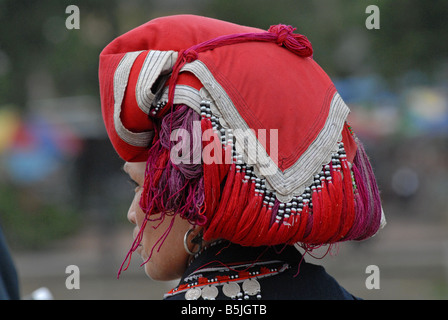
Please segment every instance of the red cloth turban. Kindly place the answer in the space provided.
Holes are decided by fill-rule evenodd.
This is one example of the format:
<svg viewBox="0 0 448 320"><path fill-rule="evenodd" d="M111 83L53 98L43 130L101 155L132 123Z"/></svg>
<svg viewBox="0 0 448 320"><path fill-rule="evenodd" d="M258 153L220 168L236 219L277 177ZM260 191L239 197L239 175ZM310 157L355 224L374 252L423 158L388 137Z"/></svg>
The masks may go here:
<svg viewBox="0 0 448 320"><path fill-rule="evenodd" d="M124 34L113 41L101 52L99 74L102 111L108 135L117 153L126 161L148 161L148 175L141 206L148 213L173 210L190 221L205 226L205 239L222 238L244 245L256 246L283 243L316 245L341 241L365 239L375 234L384 220L377 186L369 162L360 143L346 121L349 110L327 75L313 59L311 43L290 26L274 25L267 31L194 15L179 15L155 19ZM177 191L165 186L170 180L163 171L175 172L179 168L169 159L170 151L160 145L161 123L177 110L193 110L197 115L201 132L212 130L212 137L202 142L202 150L217 145L225 152L218 156L217 149L205 159L203 154L201 179L197 181L184 177ZM183 193L188 193L170 207L169 201ZM193 194L201 199L192 200ZM230 157L225 155L231 149Z"/></svg>

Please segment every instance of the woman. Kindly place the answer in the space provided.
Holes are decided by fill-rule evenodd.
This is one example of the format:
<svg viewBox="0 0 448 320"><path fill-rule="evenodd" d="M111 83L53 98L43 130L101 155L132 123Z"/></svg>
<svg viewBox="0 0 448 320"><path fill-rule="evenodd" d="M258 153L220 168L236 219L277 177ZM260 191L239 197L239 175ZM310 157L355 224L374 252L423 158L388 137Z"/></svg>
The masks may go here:
<svg viewBox="0 0 448 320"><path fill-rule="evenodd" d="M101 52L99 75L103 117L109 137L116 151L125 162L124 169L136 184L135 195L127 217L134 225L134 242L120 270L125 269L133 252L137 251L143 258L146 272L151 278L161 280L181 279L178 285L165 295L166 299L348 299L354 298L320 267L305 263L297 248L302 248L307 252L318 246L353 240L364 240L374 235L384 223L378 189L367 156L346 120L349 110L325 73L312 58L312 47L307 38L295 32L291 26L275 25L267 31L194 15L180 15L155 19L115 39Z"/></svg>

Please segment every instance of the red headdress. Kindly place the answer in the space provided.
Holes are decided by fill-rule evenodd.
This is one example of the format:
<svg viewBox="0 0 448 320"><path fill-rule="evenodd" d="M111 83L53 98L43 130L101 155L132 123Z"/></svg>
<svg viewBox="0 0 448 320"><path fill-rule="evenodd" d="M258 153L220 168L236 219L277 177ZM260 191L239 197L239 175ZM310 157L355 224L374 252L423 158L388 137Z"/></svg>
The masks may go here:
<svg viewBox="0 0 448 320"><path fill-rule="evenodd" d="M155 19L115 39L101 52L99 73L102 111L109 138L119 155L126 161L147 161L147 176L141 206L149 214L156 212L177 214L205 228L204 239L224 238L246 246L274 245L279 243L314 245L365 239L375 234L384 221L378 189L369 162L360 142L354 135L346 121L349 110L327 75L312 58L312 47L307 38L294 32L294 27L283 25L273 26L267 31L194 15L180 15ZM180 150L172 132L189 127L187 131L201 141L182 142L202 154L199 160L190 155L186 164L185 149ZM172 159L180 155L183 159L180 164ZM192 174L192 168L200 168L200 174Z"/></svg>

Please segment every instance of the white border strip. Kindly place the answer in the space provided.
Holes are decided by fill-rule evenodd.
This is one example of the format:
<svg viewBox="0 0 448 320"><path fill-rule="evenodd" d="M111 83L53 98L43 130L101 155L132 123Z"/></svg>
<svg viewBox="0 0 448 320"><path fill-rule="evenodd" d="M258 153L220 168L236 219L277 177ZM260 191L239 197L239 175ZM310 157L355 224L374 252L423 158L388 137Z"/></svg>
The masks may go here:
<svg viewBox="0 0 448 320"><path fill-rule="evenodd" d="M117 68L114 75L114 124L116 132L123 141L133 146L140 147L147 147L153 138L154 134L153 131L142 132L138 133L132 132L125 128L121 121L121 108L131 68L135 60L142 51L137 51L135 52L129 52L124 55Z"/></svg>
<svg viewBox="0 0 448 320"><path fill-rule="evenodd" d="M177 52L173 51L163 51L151 50L147 55L140 71L135 90L135 94L138 106L144 113L148 114L152 103L155 97L151 90L151 88L160 75L171 70L177 58Z"/></svg>
<svg viewBox="0 0 448 320"><path fill-rule="evenodd" d="M237 111L232 101L226 92L213 76L205 64L201 60L197 60L184 66L182 70L191 72L196 75L210 93L224 120L233 129L236 140L244 141L246 138L248 143L246 147L250 150L258 150L256 159L251 159L250 152L241 149L242 145L236 144L237 152L242 155L245 162L254 165L255 173L260 177L264 176L267 182L266 186L275 191L278 199L283 202L288 202L295 196L301 195L307 186L312 183L315 174L321 171L322 166L328 163L331 159L331 153L338 151L338 142L341 138L342 128L350 110L336 91L333 97L330 106L329 114L324 126L316 138L298 160L283 173L269 156L263 146L257 139L244 120ZM267 164L267 171L265 164L262 168L259 163ZM250 134L252 138L247 139Z"/></svg>

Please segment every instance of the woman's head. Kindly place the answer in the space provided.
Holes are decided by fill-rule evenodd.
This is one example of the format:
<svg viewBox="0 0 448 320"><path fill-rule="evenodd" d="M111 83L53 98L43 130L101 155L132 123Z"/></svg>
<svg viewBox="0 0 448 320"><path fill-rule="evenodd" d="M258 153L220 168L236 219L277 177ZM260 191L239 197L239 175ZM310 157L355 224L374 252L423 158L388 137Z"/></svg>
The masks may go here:
<svg viewBox="0 0 448 320"><path fill-rule="evenodd" d="M147 273L158 251L164 263L172 258L161 255L164 247L185 262L186 252L180 253L183 246L178 244L191 226L203 231L205 241L221 238L246 246L254 246L298 243L308 248L317 245L368 238L376 233L383 220L378 190L368 159L361 144L346 121L349 110L328 77L311 57L311 45L304 36L293 33L293 28L281 25L271 27L268 31L240 26L212 19L187 15L156 19L116 39L102 52L100 60L100 81L103 115L109 136L119 155L128 163L126 167L138 171L140 185L129 214L130 220L136 223L138 232L130 254L142 245L143 256L148 262ZM168 31L179 28L178 37ZM182 268L175 267L172 274L178 274ZM170 263L179 267L183 263Z"/></svg>
<svg viewBox="0 0 448 320"><path fill-rule="evenodd" d="M155 280L172 280L178 278L183 274L190 256L185 250L182 244L184 235L191 227L190 223L186 220L174 214L154 214L149 217L145 213L140 206L140 199L144 190L145 170L146 166L146 162L126 162L123 169L135 185L135 194L127 214L128 220L134 225L133 234L135 249L145 263L145 271L148 276ZM192 232L189 240L199 232L199 229ZM168 234L163 234L168 230L171 230ZM159 250L164 244L164 250ZM191 250L197 250L192 247Z"/></svg>

